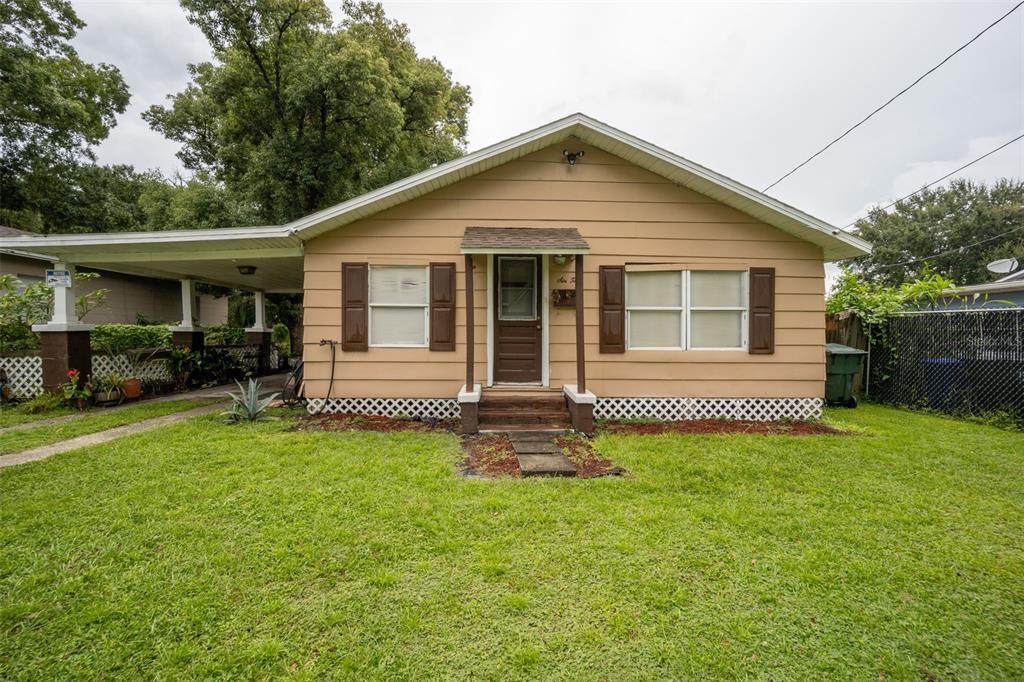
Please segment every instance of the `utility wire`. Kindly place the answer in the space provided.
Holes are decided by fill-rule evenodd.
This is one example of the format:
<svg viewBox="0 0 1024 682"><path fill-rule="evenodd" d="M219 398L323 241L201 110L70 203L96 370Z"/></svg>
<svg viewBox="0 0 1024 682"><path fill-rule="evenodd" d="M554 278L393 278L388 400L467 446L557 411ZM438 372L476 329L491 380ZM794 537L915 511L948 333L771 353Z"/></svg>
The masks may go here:
<svg viewBox="0 0 1024 682"><path fill-rule="evenodd" d="M833 140L771 184L764 188L761 192L766 192L787 178L855 130L942 66L960 52L972 44L988 31L1005 19L1024 4L1024 0L1021 0L1008 11L946 57L911 83Z"/></svg>
<svg viewBox="0 0 1024 682"><path fill-rule="evenodd" d="M961 252L979 245L996 240L1016 232L1024 230L1024 225L1022 225L997 235L969 244L927 256L909 260L894 263L880 264L874 266L875 269L883 269L912 264L943 256Z"/></svg>
<svg viewBox="0 0 1024 682"><path fill-rule="evenodd" d="M1024 132L1016 137L965 164L917 190L906 195L886 205L874 210L886 210L919 193L937 184L1010 145L1024 138ZM857 219L841 228L844 231L853 226L864 217Z"/></svg>

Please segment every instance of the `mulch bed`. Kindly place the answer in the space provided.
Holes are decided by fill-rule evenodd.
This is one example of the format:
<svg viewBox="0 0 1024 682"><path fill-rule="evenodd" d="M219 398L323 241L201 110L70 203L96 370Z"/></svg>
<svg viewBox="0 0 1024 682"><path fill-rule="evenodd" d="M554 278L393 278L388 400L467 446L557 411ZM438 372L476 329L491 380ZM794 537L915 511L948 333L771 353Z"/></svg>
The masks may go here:
<svg viewBox="0 0 1024 682"><path fill-rule="evenodd" d="M489 434L465 437L463 441L463 448L467 455L461 466L461 470L464 475L474 476L481 476L489 478L520 477L521 473L519 463L511 442L505 434Z"/></svg>
<svg viewBox="0 0 1024 682"><path fill-rule="evenodd" d="M438 431L455 431L458 425L458 420L431 420L399 419L375 415L361 415L345 413L304 416L299 418L292 430L299 431L365 431L386 432L409 431L421 432Z"/></svg>
<svg viewBox="0 0 1024 682"><path fill-rule="evenodd" d="M766 435L846 435L849 433L820 422L798 421L756 421L707 419L666 422L632 422L613 420L601 421L598 425L599 432L644 435L653 435L669 433L692 434L743 434Z"/></svg>
<svg viewBox="0 0 1024 682"><path fill-rule="evenodd" d="M590 478L606 476L620 476L626 473L624 469L616 466L609 460L603 457L595 450L587 439L578 436L568 435L555 438L555 443L561 448L568 458L576 466L576 478Z"/></svg>

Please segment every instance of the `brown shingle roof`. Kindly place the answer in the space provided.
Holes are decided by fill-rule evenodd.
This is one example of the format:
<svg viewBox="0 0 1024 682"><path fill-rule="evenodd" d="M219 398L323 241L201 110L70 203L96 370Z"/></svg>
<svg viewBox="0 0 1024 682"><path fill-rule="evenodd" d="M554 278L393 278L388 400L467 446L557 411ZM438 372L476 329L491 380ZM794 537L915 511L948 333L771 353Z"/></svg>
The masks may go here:
<svg viewBox="0 0 1024 682"><path fill-rule="evenodd" d="M589 245L575 228L532 228L510 227L467 227L460 247L463 252L510 252L518 250L579 253L589 251Z"/></svg>

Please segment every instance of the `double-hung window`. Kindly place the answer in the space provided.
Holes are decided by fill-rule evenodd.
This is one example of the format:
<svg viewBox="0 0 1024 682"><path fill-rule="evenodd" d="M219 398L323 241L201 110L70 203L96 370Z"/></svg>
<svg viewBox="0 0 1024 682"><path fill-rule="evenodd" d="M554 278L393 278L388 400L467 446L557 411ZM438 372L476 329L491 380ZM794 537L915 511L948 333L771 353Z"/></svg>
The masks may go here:
<svg viewBox="0 0 1024 682"><path fill-rule="evenodd" d="M382 266L370 265L369 270L369 346L424 347L428 345L429 307L429 285L428 268L423 266Z"/></svg>
<svg viewBox="0 0 1024 682"><path fill-rule="evenodd" d="M627 346L632 349L674 349L737 350L746 348L747 290L747 273L743 271L636 271L626 273Z"/></svg>

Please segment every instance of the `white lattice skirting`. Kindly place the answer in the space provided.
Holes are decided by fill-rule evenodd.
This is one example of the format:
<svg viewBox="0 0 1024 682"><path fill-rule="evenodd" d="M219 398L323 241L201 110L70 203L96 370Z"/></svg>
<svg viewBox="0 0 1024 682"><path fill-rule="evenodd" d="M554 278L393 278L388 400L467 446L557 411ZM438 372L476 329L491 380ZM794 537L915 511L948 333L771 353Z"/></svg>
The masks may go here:
<svg viewBox="0 0 1024 682"><path fill-rule="evenodd" d="M307 409L310 414L324 413L328 414L343 413L378 415L389 417L402 417L442 419L454 419L460 416L459 403L454 399L414 398L313 398L308 400Z"/></svg>
<svg viewBox="0 0 1024 682"><path fill-rule="evenodd" d="M40 356L22 356L20 357L0 357L0 367L6 372L12 397L24 400L33 398L42 393L43 387L42 360Z"/></svg>
<svg viewBox="0 0 1024 682"><path fill-rule="evenodd" d="M104 354L92 355L92 376L99 377L115 373L128 377L131 373L131 367L128 357L124 355L111 356ZM170 373L165 359L151 359L140 364L138 379L145 381L167 381L173 378Z"/></svg>
<svg viewBox="0 0 1024 682"><path fill-rule="evenodd" d="M597 398L594 415L597 419L654 419L668 421L707 419L726 419L760 421L773 421L783 419L808 419L821 417L823 400L819 398Z"/></svg>

